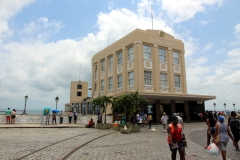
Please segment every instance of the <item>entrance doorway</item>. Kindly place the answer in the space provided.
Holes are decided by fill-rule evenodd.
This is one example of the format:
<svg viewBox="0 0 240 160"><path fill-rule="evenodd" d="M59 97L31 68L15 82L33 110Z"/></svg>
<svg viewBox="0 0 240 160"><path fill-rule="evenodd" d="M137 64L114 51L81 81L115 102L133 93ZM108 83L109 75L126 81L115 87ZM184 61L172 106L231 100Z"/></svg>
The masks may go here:
<svg viewBox="0 0 240 160"><path fill-rule="evenodd" d="M156 120L156 114L155 109L155 105L151 104L149 105L144 106L144 113L148 114L147 115L151 114L152 116L152 121L155 122Z"/></svg>

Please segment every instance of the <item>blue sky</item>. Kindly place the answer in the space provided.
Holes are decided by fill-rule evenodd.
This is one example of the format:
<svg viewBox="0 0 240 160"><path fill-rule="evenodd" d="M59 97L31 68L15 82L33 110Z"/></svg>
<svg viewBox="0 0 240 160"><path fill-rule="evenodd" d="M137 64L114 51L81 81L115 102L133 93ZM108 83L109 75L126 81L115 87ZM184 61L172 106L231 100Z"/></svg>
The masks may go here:
<svg viewBox="0 0 240 160"><path fill-rule="evenodd" d="M59 96L60 100L57 107L64 109L64 104L69 102L69 95L70 81L74 80L78 80L79 65L82 65L81 81L89 81L89 87L91 84L91 57L100 50L107 46L109 37L110 44L137 28L144 29L151 29L151 19L150 4L152 4L154 22L153 29L162 30L184 41L186 51L185 56L188 90L188 94L196 94L217 95L216 100L206 102L206 109L213 109L213 102L217 104L217 109L223 110L223 103L227 103L227 109L233 110L232 104L236 103L236 109L240 109L240 15L240 1L236 0L170 0L115 0L111 1L107 0L96 1L84 0L10 0L0 0L0 101L0 109L4 111L7 107L19 109L23 109L24 105L24 95L28 95L27 109L41 109L47 106L55 106L55 97Z"/></svg>

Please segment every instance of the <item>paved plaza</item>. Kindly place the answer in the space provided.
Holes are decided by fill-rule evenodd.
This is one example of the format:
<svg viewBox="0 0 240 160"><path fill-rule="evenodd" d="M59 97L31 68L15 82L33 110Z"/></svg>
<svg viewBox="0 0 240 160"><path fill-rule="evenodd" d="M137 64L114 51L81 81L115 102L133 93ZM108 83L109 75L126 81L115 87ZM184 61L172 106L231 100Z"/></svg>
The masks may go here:
<svg viewBox="0 0 240 160"><path fill-rule="evenodd" d="M79 125L66 128L12 128L19 125L6 125L0 124L0 159L6 160L11 159L11 160L18 159L35 159L58 160L64 159L77 160L157 160L171 160L171 153L166 140L167 134L162 132L162 125L155 125L156 132L153 132L146 128L141 128L141 133L126 134L122 134L113 130L103 130L83 128L83 125ZM210 155L203 147L206 145L206 131L207 125L204 123L187 123L184 130L187 136L188 143L188 147L186 150L186 160L222 160L221 155L215 156ZM235 150L230 140L227 147L227 158L230 160L240 160L240 152ZM11 128L2 128L6 126L13 126ZM36 124L31 126L33 127L37 125Z"/></svg>

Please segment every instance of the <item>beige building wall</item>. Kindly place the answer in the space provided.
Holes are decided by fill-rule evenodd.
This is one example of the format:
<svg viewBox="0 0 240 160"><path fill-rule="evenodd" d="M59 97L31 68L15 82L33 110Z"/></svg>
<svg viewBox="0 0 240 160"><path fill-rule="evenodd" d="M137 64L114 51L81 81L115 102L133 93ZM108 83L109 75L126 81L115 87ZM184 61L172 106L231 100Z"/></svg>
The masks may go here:
<svg viewBox="0 0 240 160"><path fill-rule="evenodd" d="M97 71L92 73L92 83L93 88L92 90L93 98L102 95L108 95L115 96L119 95L124 92L136 91L149 93L168 94L187 94L186 76L184 60L184 45L182 41L174 38L174 37L168 34L158 30L143 30L137 29L132 32L98 53L93 56L92 61L92 66L94 69L97 65ZM166 62L160 62L159 57L159 49L165 49ZM167 74L166 86L161 86L160 80L160 76L161 72ZM144 57L143 46L150 46L150 53L148 58ZM150 83L147 84L144 79L144 71L149 71L150 75L149 79ZM133 72L134 84L129 86L129 72ZM180 76L180 86L175 87L175 82L174 78L176 75ZM173 56L174 52L178 54L178 64L174 64ZM122 87L118 87L118 77L120 74L122 77ZM129 57L129 48L133 48L133 57L132 61ZM118 54L122 52L122 63L118 65ZM112 61L113 63L111 68L109 62L112 56L113 60ZM102 70L103 64L103 60L105 63L104 68L106 69ZM112 84L109 84L110 78L112 78ZM104 84L103 90L101 89L102 84ZM98 88L94 88L95 85ZM165 35L160 35L162 33Z"/></svg>
<svg viewBox="0 0 240 160"><path fill-rule="evenodd" d="M88 97L88 82L75 81L71 81L70 92L70 105L74 103L77 103L83 100L83 99Z"/></svg>

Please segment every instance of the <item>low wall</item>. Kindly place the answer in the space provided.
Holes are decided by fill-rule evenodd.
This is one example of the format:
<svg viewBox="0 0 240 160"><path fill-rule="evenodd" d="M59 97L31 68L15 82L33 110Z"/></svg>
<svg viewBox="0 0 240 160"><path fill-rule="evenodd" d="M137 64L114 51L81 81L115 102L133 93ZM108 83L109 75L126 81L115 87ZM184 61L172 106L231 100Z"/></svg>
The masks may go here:
<svg viewBox="0 0 240 160"><path fill-rule="evenodd" d="M25 115L17 115L17 117L15 119L15 123L18 124L41 124L41 121L43 117L43 123L47 122L46 121L46 116L38 115L34 115L29 114ZM77 119L77 123L80 124L87 124L90 119L93 118L93 121L96 122L97 122L97 115L78 115ZM0 124L5 124L6 122L6 116L4 115L0 115ZM106 118L106 122L108 123L112 123L112 116L107 116ZM69 123L68 116L63 116L63 123ZM60 118L61 117L57 116L57 123L60 123ZM103 116L102 118L104 123L104 121L105 117ZM72 123L74 123L73 116L72 118ZM50 124L51 122L51 116L50 118Z"/></svg>

